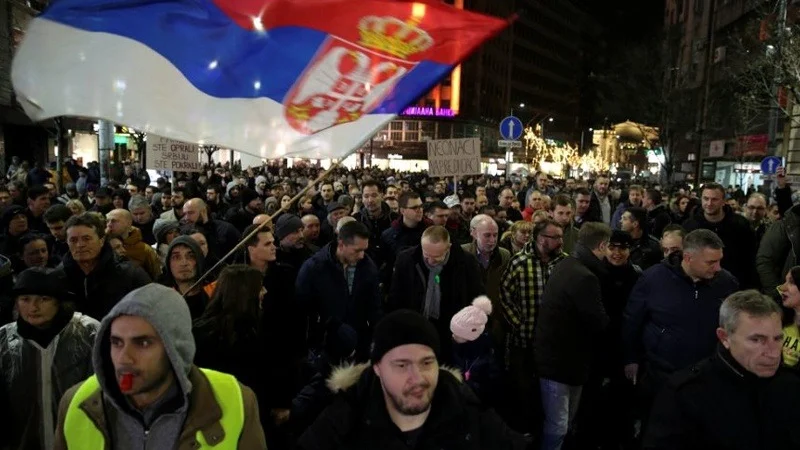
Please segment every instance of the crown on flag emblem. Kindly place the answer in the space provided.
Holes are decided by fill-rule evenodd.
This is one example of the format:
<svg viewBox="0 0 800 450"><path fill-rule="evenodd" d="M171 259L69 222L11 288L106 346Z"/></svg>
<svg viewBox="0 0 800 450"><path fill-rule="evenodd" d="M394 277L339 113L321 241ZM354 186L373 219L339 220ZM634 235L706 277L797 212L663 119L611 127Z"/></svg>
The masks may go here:
<svg viewBox="0 0 800 450"><path fill-rule="evenodd" d="M402 59L407 59L410 55L424 51L433 46L433 40L429 34L418 26L420 20L412 18L405 22L394 17L365 16L360 21L358 27L360 35L360 44L366 47L380 51Z"/></svg>

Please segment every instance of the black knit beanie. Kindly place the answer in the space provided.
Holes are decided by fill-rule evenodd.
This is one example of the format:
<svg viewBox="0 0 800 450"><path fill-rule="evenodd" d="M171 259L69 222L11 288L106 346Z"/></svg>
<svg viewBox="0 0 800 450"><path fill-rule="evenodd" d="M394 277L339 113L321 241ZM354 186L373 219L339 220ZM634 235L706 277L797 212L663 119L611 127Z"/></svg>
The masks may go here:
<svg viewBox="0 0 800 450"><path fill-rule="evenodd" d="M435 328L427 319L417 312L410 310L397 310L387 315L377 323L374 331L371 352L371 360L373 364L378 363L386 353L399 346L410 344L418 344L430 347L438 359L441 360L439 336Z"/></svg>

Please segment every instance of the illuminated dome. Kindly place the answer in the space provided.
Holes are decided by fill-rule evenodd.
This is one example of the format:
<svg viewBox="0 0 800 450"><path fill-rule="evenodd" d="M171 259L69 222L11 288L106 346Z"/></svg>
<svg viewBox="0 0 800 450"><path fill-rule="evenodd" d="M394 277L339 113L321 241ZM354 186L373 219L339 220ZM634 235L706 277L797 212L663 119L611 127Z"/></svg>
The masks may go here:
<svg viewBox="0 0 800 450"><path fill-rule="evenodd" d="M614 131L621 141L638 142L646 140L652 143L656 142L659 138L658 129L646 125L633 122L631 120L611 126Z"/></svg>

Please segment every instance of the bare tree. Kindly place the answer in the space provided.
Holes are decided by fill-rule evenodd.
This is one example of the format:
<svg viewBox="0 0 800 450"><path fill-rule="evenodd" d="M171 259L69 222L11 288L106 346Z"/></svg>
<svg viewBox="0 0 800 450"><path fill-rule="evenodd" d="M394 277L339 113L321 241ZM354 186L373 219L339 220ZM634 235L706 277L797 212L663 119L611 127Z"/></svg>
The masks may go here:
<svg viewBox="0 0 800 450"><path fill-rule="evenodd" d="M745 32L730 40L730 49L738 55L739 63L732 66L738 88L737 101L740 106L750 111L760 111L763 115L774 109L794 127L800 126L800 118L792 113L792 105L800 99L800 24L787 24L785 17L785 1L774 3L770 2L772 8L760 8L745 28Z"/></svg>
<svg viewBox="0 0 800 450"><path fill-rule="evenodd" d="M206 153L207 159L208 164L211 165L212 163L212 158L213 154L220 150L220 147L215 145L205 145L201 147L204 152Z"/></svg>

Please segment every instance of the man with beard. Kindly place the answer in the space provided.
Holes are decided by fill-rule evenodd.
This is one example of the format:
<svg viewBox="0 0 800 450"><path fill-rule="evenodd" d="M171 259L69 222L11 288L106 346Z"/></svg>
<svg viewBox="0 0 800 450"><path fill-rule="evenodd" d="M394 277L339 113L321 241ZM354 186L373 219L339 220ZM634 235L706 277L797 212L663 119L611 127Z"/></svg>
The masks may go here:
<svg viewBox="0 0 800 450"><path fill-rule="evenodd" d="M601 222L607 224L611 224L612 215L616 208L615 201L609 193L609 178L606 176L599 176L595 181L592 189L589 208L584 219L585 222Z"/></svg>
<svg viewBox="0 0 800 450"><path fill-rule="evenodd" d="M537 420L531 405L537 405L538 389L532 389L532 381L535 374L533 356L533 348L534 334L545 286L555 266L567 256L562 250L564 230L559 223L551 219L545 219L535 225L532 232L532 240L524 246L522 251L513 256L501 280L500 293L500 309L509 326L509 374L511 385L510 390L515 396L510 400L515 411L514 417L518 418L520 424L511 424L531 432Z"/></svg>
<svg viewBox="0 0 800 450"><path fill-rule="evenodd" d="M318 450L348 448L438 448L444 445L451 449L525 449L529 444L524 437L509 429L493 411L482 406L476 396L463 382L461 375L440 367L438 362L441 356L439 335L433 325L420 314L407 310L399 310L388 315L377 324L372 345L371 363L345 367L334 371L328 383L336 395L333 404L327 408L299 440L298 448L305 450Z"/></svg>
<svg viewBox="0 0 800 450"><path fill-rule="evenodd" d="M180 221L183 216L183 206L186 199L185 195L186 191L184 187L175 187L171 192L171 196L169 201L165 200L163 195L167 195L166 193L162 194L162 205L166 208L168 202L172 208L164 211L160 216L161 219L169 221Z"/></svg>
<svg viewBox="0 0 800 450"><path fill-rule="evenodd" d="M278 243L277 258L278 262L288 265L298 271L302 264L314 254L306 245L304 234L304 225L301 219L295 215L287 213L278 218L275 228L275 237ZM295 280L291 280L292 284Z"/></svg>

